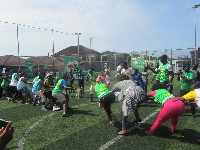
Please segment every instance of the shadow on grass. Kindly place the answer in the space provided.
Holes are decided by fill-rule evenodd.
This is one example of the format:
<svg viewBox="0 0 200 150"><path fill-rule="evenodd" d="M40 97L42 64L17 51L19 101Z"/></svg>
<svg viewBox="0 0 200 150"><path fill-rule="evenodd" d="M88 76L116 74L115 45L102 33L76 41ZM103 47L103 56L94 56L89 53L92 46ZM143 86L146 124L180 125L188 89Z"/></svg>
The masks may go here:
<svg viewBox="0 0 200 150"><path fill-rule="evenodd" d="M178 141L191 144L199 145L200 143L197 142L197 139L200 139L200 133L195 130L191 129L184 129L182 130L176 129L174 134L172 134L169 130L169 128L163 125L156 131L155 131L153 135L149 135L144 132L147 131L151 128L152 124L142 124L136 128L136 129L132 131L127 135L132 135L137 134L143 136L155 136L163 138L178 140Z"/></svg>
<svg viewBox="0 0 200 150"><path fill-rule="evenodd" d="M74 110L73 108L72 115L79 114L85 115L96 116L100 116L91 112L93 111L80 110L77 108L75 108Z"/></svg>

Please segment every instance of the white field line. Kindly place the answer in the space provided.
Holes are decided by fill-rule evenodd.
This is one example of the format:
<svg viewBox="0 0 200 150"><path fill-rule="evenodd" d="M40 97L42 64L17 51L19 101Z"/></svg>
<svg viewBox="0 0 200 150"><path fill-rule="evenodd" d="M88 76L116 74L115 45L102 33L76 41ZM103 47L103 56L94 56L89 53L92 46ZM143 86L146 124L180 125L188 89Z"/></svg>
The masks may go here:
<svg viewBox="0 0 200 150"><path fill-rule="evenodd" d="M50 117L60 112L61 111L56 111L58 112L55 112L47 116L46 116L40 120L36 122L25 131L22 136L18 143L16 150L23 150L23 146L26 138L32 129L41 122ZM73 108L75 108L83 106L92 105L97 103L89 103L91 104L84 104L76 106L73 106ZM96 102L98 103L100 102Z"/></svg>
<svg viewBox="0 0 200 150"><path fill-rule="evenodd" d="M161 109L157 109L156 111L149 115L138 124L136 124L127 130L127 132L131 132L132 131L136 128L143 123L144 123L152 117L156 115L160 110ZM105 150L106 149L117 141L121 139L121 138L125 136L121 135L118 135L118 136L114 138L99 148L98 150Z"/></svg>

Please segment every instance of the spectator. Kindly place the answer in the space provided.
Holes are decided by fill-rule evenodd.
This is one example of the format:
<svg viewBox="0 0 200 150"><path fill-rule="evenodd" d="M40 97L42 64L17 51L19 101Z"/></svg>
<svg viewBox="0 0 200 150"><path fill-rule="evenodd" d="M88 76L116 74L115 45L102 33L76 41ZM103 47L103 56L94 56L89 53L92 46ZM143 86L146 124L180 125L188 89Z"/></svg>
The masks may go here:
<svg viewBox="0 0 200 150"><path fill-rule="evenodd" d="M84 95L84 76L81 69L80 68L79 73L77 77L79 85L81 96L79 97L83 97Z"/></svg>
<svg viewBox="0 0 200 150"><path fill-rule="evenodd" d="M121 71L121 75L125 75L129 77L130 80L133 80L134 78L134 70L126 64L128 63L126 62L124 62L123 65L123 69Z"/></svg>
<svg viewBox="0 0 200 150"><path fill-rule="evenodd" d="M144 83L141 77L141 75L138 70L139 69L135 69L135 75L134 73L135 80L137 85L141 87L143 90L144 88Z"/></svg>
<svg viewBox="0 0 200 150"><path fill-rule="evenodd" d="M156 81L158 84L159 80L159 73L157 74L153 73L153 77L150 83L152 83L155 78L156 78ZM159 67L159 62L157 62L155 66L156 67L155 69L156 73Z"/></svg>
<svg viewBox="0 0 200 150"><path fill-rule="evenodd" d="M198 65L196 64L195 63L192 67L192 69L194 73L194 83L198 82L196 81L200 82L200 74L198 70L197 71Z"/></svg>
<svg viewBox="0 0 200 150"><path fill-rule="evenodd" d="M158 69L157 70L156 72L153 68L150 68L152 67L148 64L147 66L153 73L158 74L159 74L159 83L167 87L167 90L171 92L172 94L172 90L169 88L171 87L170 84L172 83L174 76L173 69L171 65L167 62L167 55L162 55L160 58L161 63L160 64Z"/></svg>
<svg viewBox="0 0 200 150"><path fill-rule="evenodd" d="M184 70L181 71L178 75L177 80L180 81L181 84L180 97L190 92L191 91L191 87L193 83L194 78L194 74L193 71L190 71L190 64L188 64L184 66ZM196 118L195 111L195 105L191 105L191 110L193 119L194 118Z"/></svg>
<svg viewBox="0 0 200 150"><path fill-rule="evenodd" d="M142 73L142 79L144 83L144 90L146 94L147 92L148 78L148 74L147 69L149 68L145 67L144 66L144 71Z"/></svg>

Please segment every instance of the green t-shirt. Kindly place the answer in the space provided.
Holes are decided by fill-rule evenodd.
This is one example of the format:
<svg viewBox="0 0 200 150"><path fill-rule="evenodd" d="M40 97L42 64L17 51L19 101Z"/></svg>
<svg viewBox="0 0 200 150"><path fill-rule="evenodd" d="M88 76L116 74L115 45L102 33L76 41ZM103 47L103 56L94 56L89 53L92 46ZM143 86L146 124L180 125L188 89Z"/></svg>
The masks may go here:
<svg viewBox="0 0 200 150"><path fill-rule="evenodd" d="M78 73L78 67L74 67L74 73Z"/></svg>
<svg viewBox="0 0 200 150"><path fill-rule="evenodd" d="M160 90L156 90L155 89L156 93L154 96L154 101L157 103L161 103L163 105L165 101L171 98L172 98L176 97L171 94L170 93L168 90L164 89L158 89Z"/></svg>
<svg viewBox="0 0 200 150"><path fill-rule="evenodd" d="M158 80L160 80L159 74L160 76L159 72L157 75L156 73L156 80L160 81ZM159 70L157 69L156 67L155 71Z"/></svg>
<svg viewBox="0 0 200 150"><path fill-rule="evenodd" d="M48 87L42 86L41 90L46 91L50 91L50 88ZM48 79L46 78L45 77L44 85L46 85L46 83Z"/></svg>
<svg viewBox="0 0 200 150"><path fill-rule="evenodd" d="M111 91L110 91L105 83L99 83L95 85L95 91L99 99L103 98L103 97L109 93L113 92Z"/></svg>
<svg viewBox="0 0 200 150"><path fill-rule="evenodd" d="M98 74L93 71L93 73L92 77L90 73L89 76L89 80L90 80L92 85L95 86L96 82L96 78L98 77Z"/></svg>
<svg viewBox="0 0 200 150"><path fill-rule="evenodd" d="M64 79L60 79L53 90L52 93L60 93L64 88L61 83Z"/></svg>
<svg viewBox="0 0 200 150"><path fill-rule="evenodd" d="M2 84L1 82L1 86L8 86L9 84L9 82L5 79L3 79ZM4 78L6 78L7 76L5 74ZM9 78L10 77L8 77L8 78Z"/></svg>
<svg viewBox="0 0 200 150"><path fill-rule="evenodd" d="M170 81L169 80L169 73L168 68L167 68L169 64L163 65L162 63L159 68L160 72L159 73L159 78L160 82Z"/></svg>
<svg viewBox="0 0 200 150"><path fill-rule="evenodd" d="M185 79L180 78L181 88L181 90L188 91L192 90L191 89L191 85L192 87L193 82L186 81ZM193 71L189 71L187 74L187 72L183 72L182 75L183 77L187 77L189 79L194 79L194 75Z"/></svg>

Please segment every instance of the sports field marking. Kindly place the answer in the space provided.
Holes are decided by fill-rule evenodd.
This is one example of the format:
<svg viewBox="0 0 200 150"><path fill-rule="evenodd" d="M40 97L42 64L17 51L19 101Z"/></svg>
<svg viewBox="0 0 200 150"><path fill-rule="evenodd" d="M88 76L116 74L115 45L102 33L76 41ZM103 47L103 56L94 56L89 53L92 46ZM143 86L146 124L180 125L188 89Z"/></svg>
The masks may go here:
<svg viewBox="0 0 200 150"><path fill-rule="evenodd" d="M141 123L133 125L132 127L127 130L127 132L131 132L132 131L140 125L144 123L152 117L156 115L160 110L161 109L157 109L157 110L149 115L144 119L141 121ZM105 150L106 149L117 141L121 139L121 138L125 136L122 135L119 135L115 138L114 138L99 148L98 150Z"/></svg>
<svg viewBox="0 0 200 150"><path fill-rule="evenodd" d="M50 117L60 112L61 111L56 111L58 112L55 112L47 116L46 116L40 120L36 122L25 131L22 136L18 143L16 150L23 150L23 146L26 138L32 129L41 122ZM73 108L75 108L83 106L97 104L95 103L90 103L88 104L84 104L76 106L73 106ZM98 101L97 103L99 103Z"/></svg>

